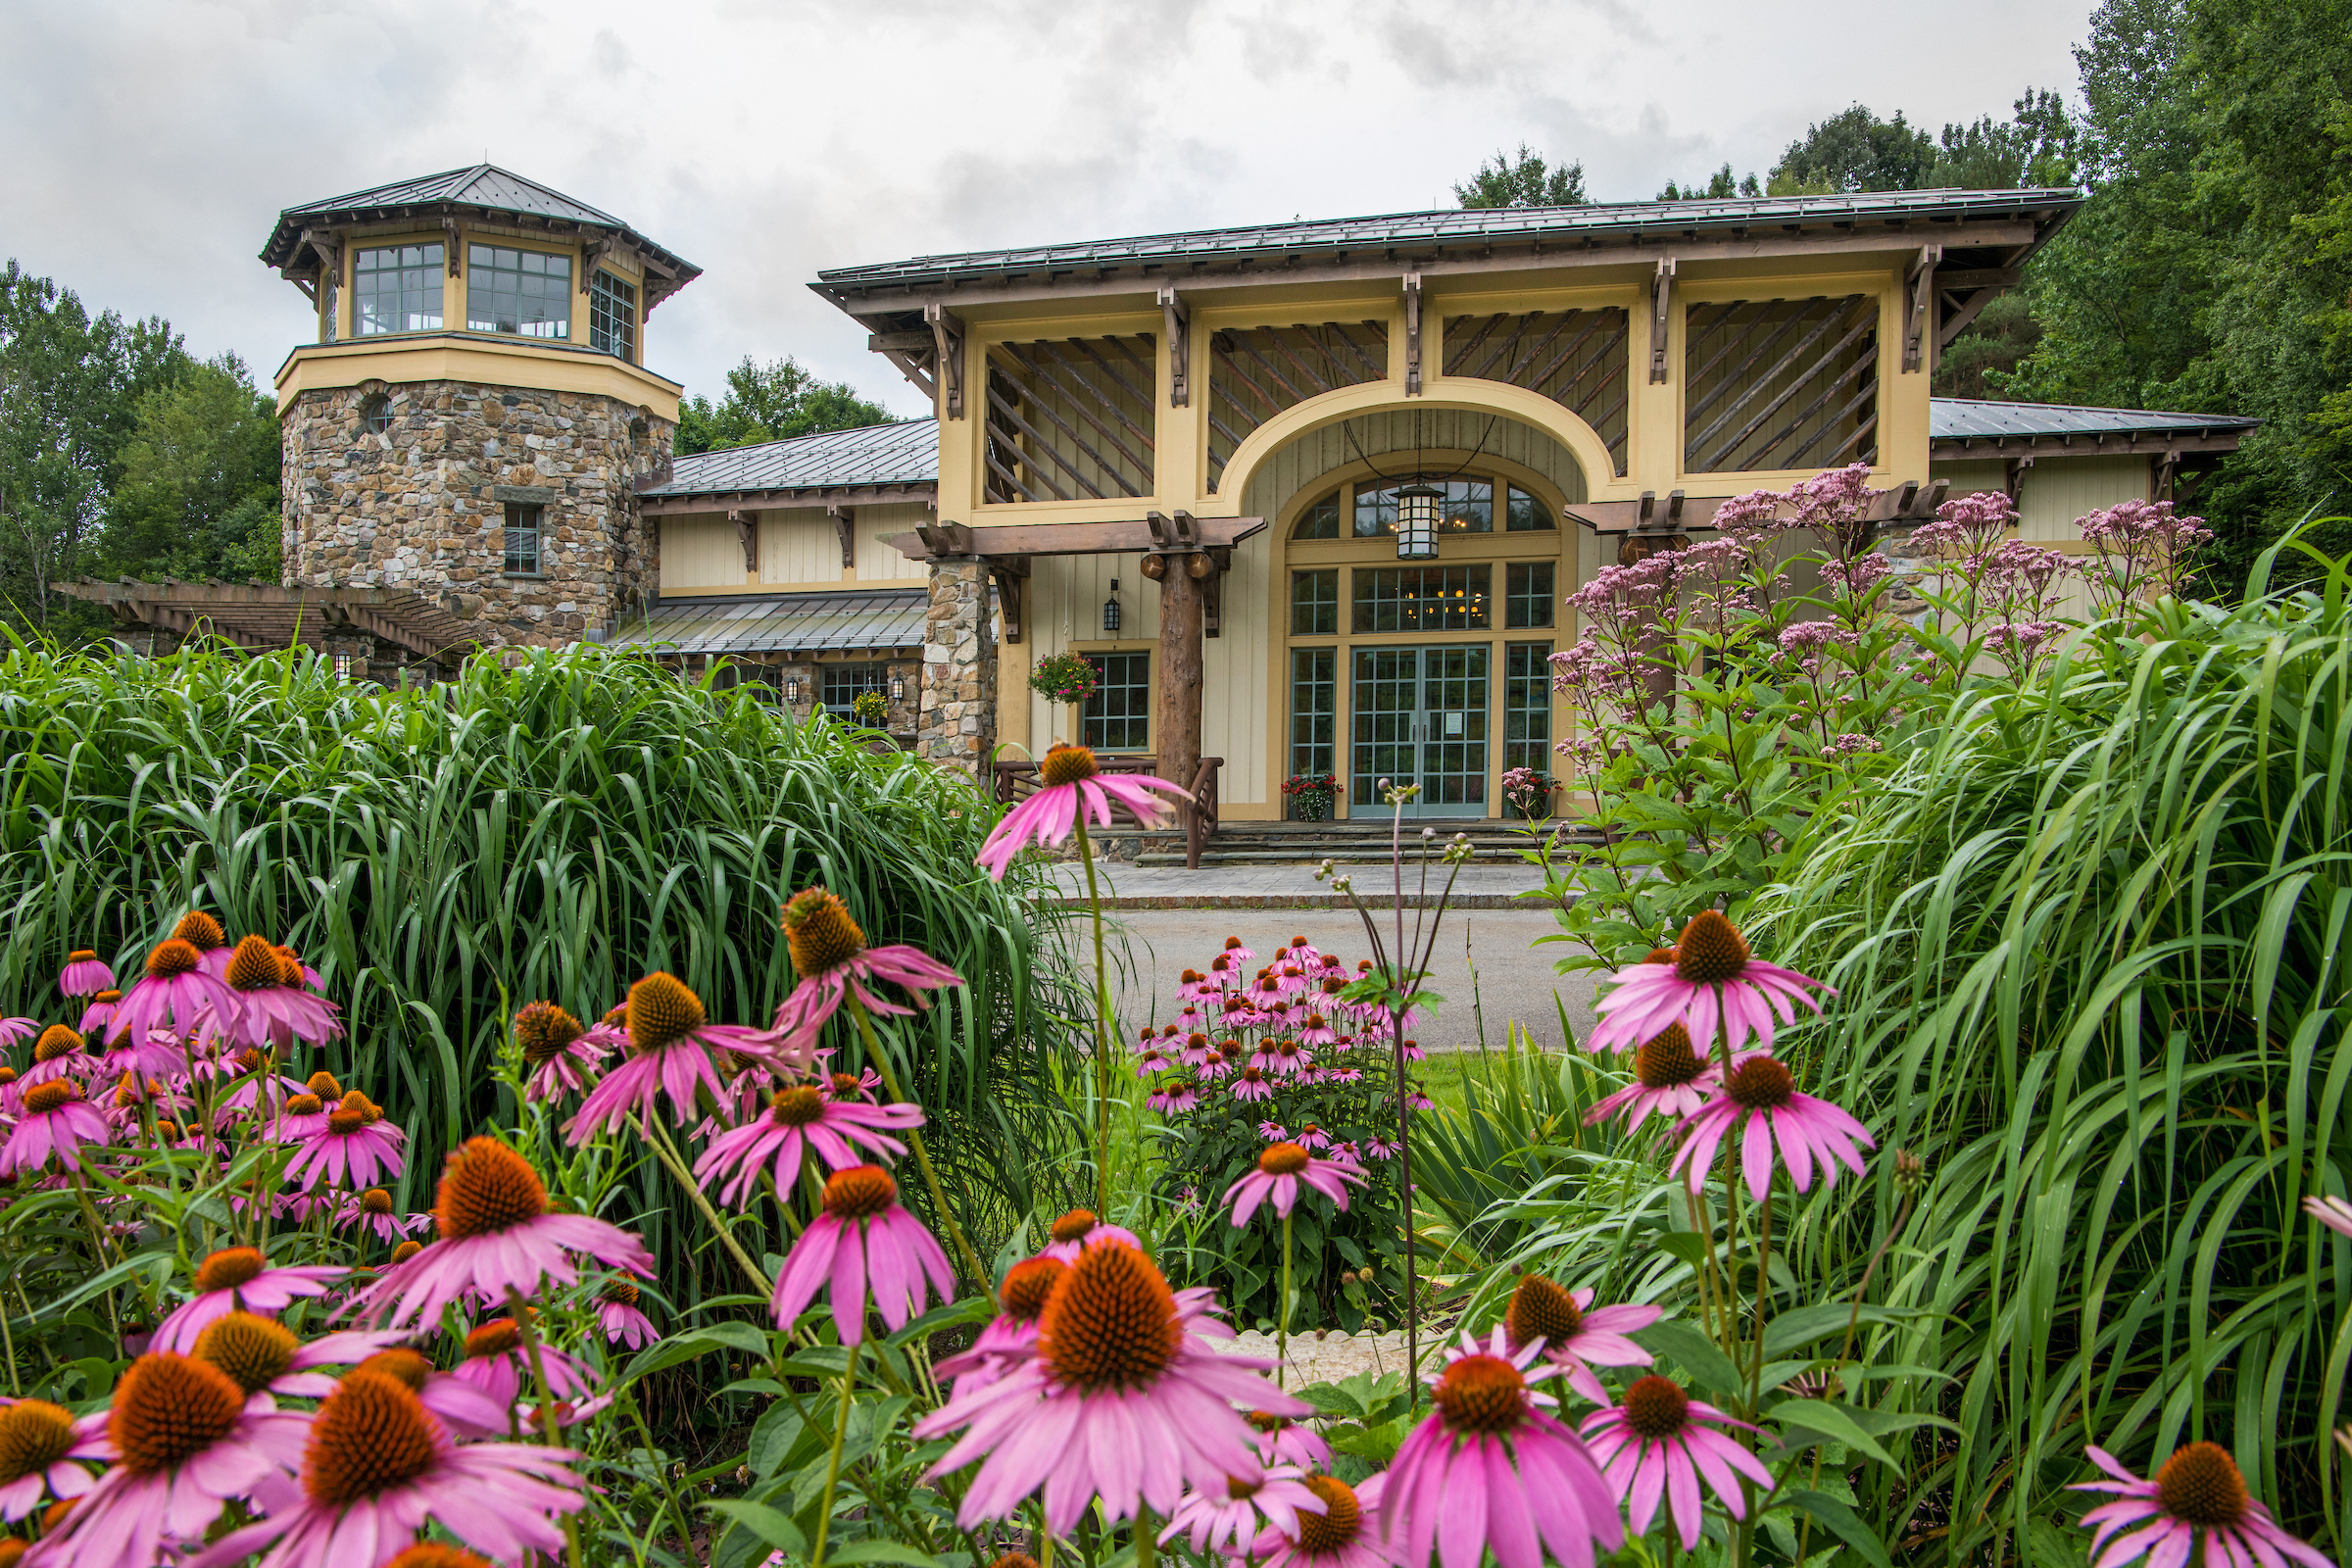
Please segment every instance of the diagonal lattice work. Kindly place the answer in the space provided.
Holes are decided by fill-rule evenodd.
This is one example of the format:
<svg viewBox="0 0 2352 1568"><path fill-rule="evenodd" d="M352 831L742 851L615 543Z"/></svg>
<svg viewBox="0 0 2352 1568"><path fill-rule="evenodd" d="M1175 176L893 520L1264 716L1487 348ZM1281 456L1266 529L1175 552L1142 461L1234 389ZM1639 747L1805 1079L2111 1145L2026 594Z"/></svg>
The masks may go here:
<svg viewBox="0 0 2352 1568"><path fill-rule="evenodd" d="M1389 378L1389 334L1386 322L1367 320L1221 329L1212 336L1209 377L1208 483L1213 494L1235 450L1260 425L1285 410L1328 391Z"/></svg>
<svg viewBox="0 0 2352 1568"><path fill-rule="evenodd" d="M1859 461L1875 462L1878 448L1878 299L1870 294L1797 300L1735 301L1691 306L1687 316L1686 358L1685 469L1690 472L1819 468Z"/></svg>
<svg viewBox="0 0 2352 1568"><path fill-rule="evenodd" d="M1154 490L1155 339L1150 334L991 344L987 352L984 498L991 502L1034 502L1150 496Z"/></svg>
<svg viewBox="0 0 2352 1568"><path fill-rule="evenodd" d="M1625 473L1628 433L1630 315L1624 308L1447 317L1445 325L1444 374L1502 381L1547 397L1589 423L1607 445L1616 473Z"/></svg>

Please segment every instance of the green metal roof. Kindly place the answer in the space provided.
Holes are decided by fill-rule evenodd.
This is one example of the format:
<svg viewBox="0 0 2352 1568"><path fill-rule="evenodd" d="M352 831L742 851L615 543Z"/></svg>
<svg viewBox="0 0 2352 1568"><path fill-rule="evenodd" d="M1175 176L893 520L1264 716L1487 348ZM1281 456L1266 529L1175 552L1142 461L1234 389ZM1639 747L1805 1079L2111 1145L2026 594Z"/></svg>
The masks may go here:
<svg viewBox="0 0 2352 1568"><path fill-rule="evenodd" d="M923 642L927 590L916 587L892 590L848 589L830 592L710 596L668 600L657 606L649 616L612 638L614 644L689 654L804 653L918 649Z"/></svg>
<svg viewBox="0 0 2352 1568"><path fill-rule="evenodd" d="M930 417L822 433L675 458L669 479L638 492L648 497L835 488L858 486L936 484L938 469L937 420Z"/></svg>
<svg viewBox="0 0 2352 1568"><path fill-rule="evenodd" d="M1993 441L2022 438L2112 435L2162 435L2249 430L2261 424L2258 418L2211 414L2125 410L1996 401L1938 398L1931 401L1930 432L1932 441Z"/></svg>

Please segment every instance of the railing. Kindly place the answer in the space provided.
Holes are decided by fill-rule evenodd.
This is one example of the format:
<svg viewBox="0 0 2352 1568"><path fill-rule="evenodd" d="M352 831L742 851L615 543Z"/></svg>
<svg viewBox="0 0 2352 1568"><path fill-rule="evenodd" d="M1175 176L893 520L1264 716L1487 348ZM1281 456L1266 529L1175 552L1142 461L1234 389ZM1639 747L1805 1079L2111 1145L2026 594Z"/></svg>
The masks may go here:
<svg viewBox="0 0 2352 1568"><path fill-rule="evenodd" d="M1187 868L1198 868L1208 839L1217 832L1221 758L1203 757L1189 787L1194 799L1192 807L1172 802L1184 815ZM992 791L999 804L1008 806L1033 795L1043 784L1036 760L1000 759L992 763ZM1097 753L1098 769L1106 774L1157 776L1157 757ZM1114 800L1111 811L1142 828L1148 824Z"/></svg>

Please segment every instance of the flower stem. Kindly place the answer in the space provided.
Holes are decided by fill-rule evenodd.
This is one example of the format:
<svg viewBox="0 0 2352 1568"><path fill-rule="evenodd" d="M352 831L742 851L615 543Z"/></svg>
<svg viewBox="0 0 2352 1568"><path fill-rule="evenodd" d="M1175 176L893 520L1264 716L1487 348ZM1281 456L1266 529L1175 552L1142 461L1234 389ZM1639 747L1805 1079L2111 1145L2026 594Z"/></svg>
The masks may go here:
<svg viewBox="0 0 2352 1568"><path fill-rule="evenodd" d="M526 1305L517 1290L510 1286L507 1297L511 1319L514 1324L539 1395L539 1415L544 1445L552 1449L561 1447L561 1429L538 1339L530 1324ZM564 1521L568 1560L572 1568L583 1568L576 1515L566 1513Z"/></svg>
<svg viewBox="0 0 2352 1568"><path fill-rule="evenodd" d="M857 1367L862 1342L850 1344L843 1378L841 1402L816 1522L816 1533L810 1555L810 1568L822 1568L830 1520L853 1399Z"/></svg>
<svg viewBox="0 0 2352 1568"><path fill-rule="evenodd" d="M1095 962L1096 1012L1094 1021L1097 1114L1097 1215L1108 1218L1108 1154L1109 1133L1108 1084L1109 1056L1108 1029L1111 1004L1106 973L1101 902L1096 867L1082 810L1075 821L1075 832L1087 879Z"/></svg>
<svg viewBox="0 0 2352 1568"><path fill-rule="evenodd" d="M648 1117L654 1135L650 1142L656 1152L741 1268L762 1294L772 1291L773 1283L740 1244L710 1202L672 1144L666 1129L658 1118Z"/></svg>
<svg viewBox="0 0 2352 1568"><path fill-rule="evenodd" d="M1155 1520L1149 1505L1139 1500L1134 1530L1134 1539L1137 1568L1153 1568L1155 1552Z"/></svg>
<svg viewBox="0 0 2352 1568"><path fill-rule="evenodd" d="M907 1137L930 1197L976 1288L987 1286L989 1274L949 1205L918 1127L908 1129ZM906 1102L887 1054L882 1050L866 1007L853 995L848 999L866 1050L884 1080L884 1087L894 1101Z"/></svg>
<svg viewBox="0 0 2352 1568"><path fill-rule="evenodd" d="M1282 1217L1282 1234L1283 1257L1281 1295L1277 1323L1278 1339L1278 1387L1287 1387L1287 1332L1290 1319L1293 1285L1293 1215L1286 1211Z"/></svg>

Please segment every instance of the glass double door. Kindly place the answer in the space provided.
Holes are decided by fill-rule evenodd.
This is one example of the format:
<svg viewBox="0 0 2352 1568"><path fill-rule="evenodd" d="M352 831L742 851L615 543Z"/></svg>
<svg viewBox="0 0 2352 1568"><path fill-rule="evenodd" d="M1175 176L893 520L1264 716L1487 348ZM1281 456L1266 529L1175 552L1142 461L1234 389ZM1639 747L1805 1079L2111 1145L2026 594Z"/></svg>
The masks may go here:
<svg viewBox="0 0 2352 1568"><path fill-rule="evenodd" d="M1378 781L1421 785L1420 795L1405 808L1410 816L1487 816L1491 646L1454 644L1421 647L1358 647L1352 651L1351 815L1368 816L1386 812Z"/></svg>

